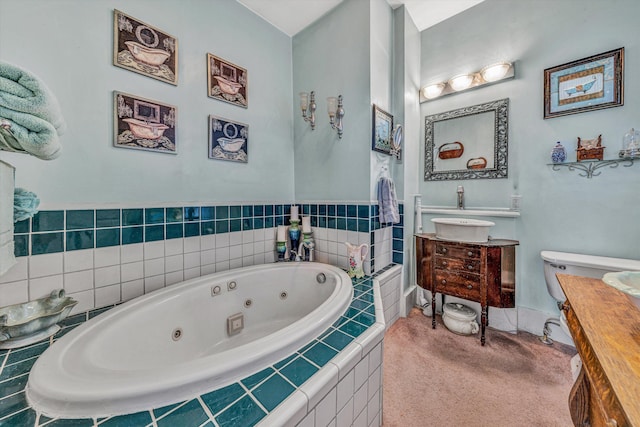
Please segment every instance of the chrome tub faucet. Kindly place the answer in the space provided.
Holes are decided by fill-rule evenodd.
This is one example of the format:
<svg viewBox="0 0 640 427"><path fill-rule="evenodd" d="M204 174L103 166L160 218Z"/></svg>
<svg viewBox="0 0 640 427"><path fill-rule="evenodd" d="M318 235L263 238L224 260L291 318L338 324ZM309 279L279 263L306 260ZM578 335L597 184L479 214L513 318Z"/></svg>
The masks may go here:
<svg viewBox="0 0 640 427"><path fill-rule="evenodd" d="M462 186L457 186L457 208L460 209L464 209L464 187Z"/></svg>

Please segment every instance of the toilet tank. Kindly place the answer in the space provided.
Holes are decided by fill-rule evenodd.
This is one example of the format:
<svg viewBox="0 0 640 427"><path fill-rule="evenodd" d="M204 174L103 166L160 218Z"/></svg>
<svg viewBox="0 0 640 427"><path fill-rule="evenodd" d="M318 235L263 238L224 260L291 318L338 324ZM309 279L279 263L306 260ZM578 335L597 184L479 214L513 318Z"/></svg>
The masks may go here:
<svg viewBox="0 0 640 427"><path fill-rule="evenodd" d="M542 251L541 256L544 261L544 274L548 290L552 297L559 302L564 302L565 296L556 277L556 273L567 274L587 277L600 278L607 272L622 271L640 271L640 261L620 258L615 258L562 252L548 251Z"/></svg>

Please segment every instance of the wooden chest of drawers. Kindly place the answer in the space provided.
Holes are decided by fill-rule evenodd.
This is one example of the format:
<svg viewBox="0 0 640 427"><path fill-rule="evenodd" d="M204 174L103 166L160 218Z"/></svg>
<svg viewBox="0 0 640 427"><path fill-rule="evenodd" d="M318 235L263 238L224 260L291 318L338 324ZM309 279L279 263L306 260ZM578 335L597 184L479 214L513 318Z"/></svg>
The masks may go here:
<svg viewBox="0 0 640 427"><path fill-rule="evenodd" d="M474 243L452 242L436 239L434 234L416 234L417 280L419 286L432 292L432 325L435 329L435 303L436 293L443 295L450 295L481 303L481 344L485 344L485 329L488 324L488 307L511 308L515 306L515 247L519 242L512 240L494 240L484 243Z"/></svg>

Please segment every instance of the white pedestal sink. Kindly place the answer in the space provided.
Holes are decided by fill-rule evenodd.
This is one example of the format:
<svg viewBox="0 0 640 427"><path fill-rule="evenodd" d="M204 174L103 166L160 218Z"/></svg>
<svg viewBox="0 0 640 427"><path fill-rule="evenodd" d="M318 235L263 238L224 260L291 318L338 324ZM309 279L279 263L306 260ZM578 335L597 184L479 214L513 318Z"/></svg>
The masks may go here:
<svg viewBox="0 0 640 427"><path fill-rule="evenodd" d="M602 279L603 282L621 291L628 295L633 303L640 309L640 271L623 271L621 272L615 272L605 273Z"/></svg>
<svg viewBox="0 0 640 427"><path fill-rule="evenodd" d="M440 239L451 241L471 242L473 243L488 242L489 229L496 224L490 221L464 218L434 218L430 220L435 224L436 237Z"/></svg>

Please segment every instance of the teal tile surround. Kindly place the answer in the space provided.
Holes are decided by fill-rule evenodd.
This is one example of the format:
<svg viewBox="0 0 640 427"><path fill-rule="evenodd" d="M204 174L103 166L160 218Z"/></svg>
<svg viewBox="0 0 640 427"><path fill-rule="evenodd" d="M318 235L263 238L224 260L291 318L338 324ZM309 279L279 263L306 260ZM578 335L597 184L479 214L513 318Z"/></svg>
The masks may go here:
<svg viewBox="0 0 640 427"><path fill-rule="evenodd" d="M31 219L17 223L14 228L15 256L19 257L139 243L274 227L287 223L290 210L290 205L276 204L252 205L193 206L158 208L97 209L41 211ZM374 267L375 253L373 231L389 226L393 226L392 261L396 264L403 264L403 253L404 205L400 203L400 224L380 224L378 205L336 204L303 204L299 205L303 216L310 216L311 225L315 227L371 233L370 249L371 267Z"/></svg>
<svg viewBox="0 0 640 427"><path fill-rule="evenodd" d="M288 357L233 384L204 394L195 399L133 414L99 419L96 424L91 420L50 419L42 416L38 421L35 412L29 407L24 396L24 391L29 371L37 359L47 347L62 335L89 319L111 308L93 310L64 319L59 325L63 328L47 342L36 343L20 349L0 351L0 426L95 426L101 427L124 426L154 426L153 419L158 427L215 425L229 427L248 427L257 424L316 372L325 365L346 346L375 323L375 313L372 276L361 279L353 279L354 295L350 306L338 321L312 341ZM389 266L378 273L386 271Z"/></svg>

